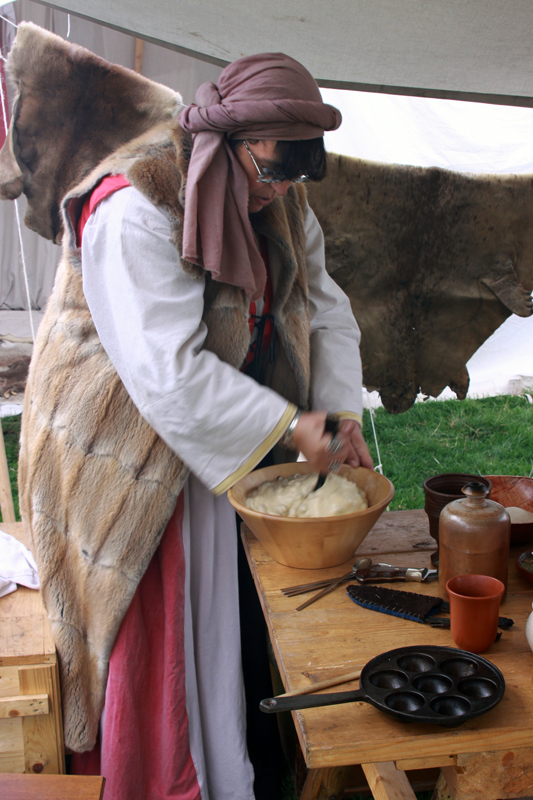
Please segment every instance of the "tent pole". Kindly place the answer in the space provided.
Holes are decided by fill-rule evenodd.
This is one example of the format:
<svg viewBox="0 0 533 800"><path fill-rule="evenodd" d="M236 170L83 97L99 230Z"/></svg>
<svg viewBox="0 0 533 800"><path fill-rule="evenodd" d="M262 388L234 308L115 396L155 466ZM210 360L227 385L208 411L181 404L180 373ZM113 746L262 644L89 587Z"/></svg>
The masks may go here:
<svg viewBox="0 0 533 800"><path fill-rule="evenodd" d="M140 74L142 74L143 60L143 53L144 43L143 39L136 38L135 43L135 71Z"/></svg>

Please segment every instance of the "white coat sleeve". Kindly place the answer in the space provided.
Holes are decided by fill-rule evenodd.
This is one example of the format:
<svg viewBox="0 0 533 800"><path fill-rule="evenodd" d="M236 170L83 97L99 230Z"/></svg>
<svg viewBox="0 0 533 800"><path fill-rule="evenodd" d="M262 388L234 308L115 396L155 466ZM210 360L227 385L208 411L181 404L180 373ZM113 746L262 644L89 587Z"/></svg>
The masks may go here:
<svg viewBox="0 0 533 800"><path fill-rule="evenodd" d="M359 350L360 332L347 297L328 274L325 265L324 236L313 210L308 206L306 222L311 339L311 407L316 410L326 410L332 416L355 419L360 423L362 418L362 370Z"/></svg>
<svg viewBox="0 0 533 800"><path fill-rule="evenodd" d="M294 415L296 408L280 396L217 358L213 353L201 349L208 329L202 321L204 280L190 276L181 269L176 250L172 244L170 219L132 187L127 187L106 198L98 205L85 226L82 241L82 267L84 292L101 342L140 413L204 484L216 494L221 494L255 466L279 439Z"/></svg>

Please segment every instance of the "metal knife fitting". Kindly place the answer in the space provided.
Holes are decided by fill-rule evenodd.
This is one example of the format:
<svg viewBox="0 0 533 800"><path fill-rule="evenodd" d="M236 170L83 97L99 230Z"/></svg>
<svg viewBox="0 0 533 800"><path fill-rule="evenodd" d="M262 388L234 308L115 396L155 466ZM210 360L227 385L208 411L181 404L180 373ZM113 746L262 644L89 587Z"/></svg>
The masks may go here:
<svg viewBox="0 0 533 800"><path fill-rule="evenodd" d="M438 579L438 570L426 568L416 568L396 567L386 564L379 563L364 569L358 569L354 571L354 578L360 583L373 583L404 581L429 582Z"/></svg>

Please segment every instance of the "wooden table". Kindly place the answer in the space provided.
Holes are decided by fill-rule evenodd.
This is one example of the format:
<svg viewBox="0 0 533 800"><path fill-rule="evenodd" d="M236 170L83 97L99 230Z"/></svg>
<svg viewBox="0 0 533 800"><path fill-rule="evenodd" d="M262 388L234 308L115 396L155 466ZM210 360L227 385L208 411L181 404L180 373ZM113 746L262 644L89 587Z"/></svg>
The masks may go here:
<svg viewBox="0 0 533 800"><path fill-rule="evenodd" d="M15 592L0 598L0 773L65 774L65 761L58 662L49 622L42 601L40 592L19 586ZM26 544L21 523L1 523L1 529ZM0 798L11 796L0 791Z"/></svg>
<svg viewBox="0 0 533 800"><path fill-rule="evenodd" d="M361 764L375 798L415 798L404 771L437 767L441 770L436 792L438 798L495 800L533 795L533 724L532 655L525 638L525 622L532 608L533 588L516 575L515 557L528 546L514 547L510 556L508 594L500 615L514 618L514 626L483 655L501 669L507 682L504 698L495 709L454 729L412 723L404 724L362 702L292 712L300 744L309 771L300 799L305 800L342 794L349 765ZM285 598L279 588L348 572L353 561L330 570L306 571L284 567L271 558L244 524L241 535L268 626L279 671L287 692L358 669L375 656L390 649L417 644L454 646L450 632L362 608L352 602L341 587L301 612L293 611L305 597ZM399 566L430 567L430 555L435 549L424 510L386 512L357 551L357 557L364 555ZM438 596L438 583L408 583L395 584L397 588ZM357 688L356 682L329 691Z"/></svg>
<svg viewBox="0 0 533 800"><path fill-rule="evenodd" d="M103 800L105 780L102 776L34 775L6 774L0 774L0 797L4 800Z"/></svg>

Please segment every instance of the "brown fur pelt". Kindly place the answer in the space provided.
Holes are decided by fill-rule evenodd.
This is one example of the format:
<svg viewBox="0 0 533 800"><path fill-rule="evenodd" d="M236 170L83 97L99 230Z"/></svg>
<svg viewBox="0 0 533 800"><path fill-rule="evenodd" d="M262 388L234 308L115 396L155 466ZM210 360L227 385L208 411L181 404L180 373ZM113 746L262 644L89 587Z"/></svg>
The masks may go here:
<svg viewBox="0 0 533 800"><path fill-rule="evenodd" d="M181 107L181 97L173 91L121 66L111 64L82 47L70 43L30 23L21 23L8 60L8 72L17 89L8 140L0 156L0 195L12 200L24 192L28 200L25 222L28 227L59 244L64 230L59 207L63 197L99 163L125 143L136 138L159 122L173 120Z"/></svg>
<svg viewBox="0 0 533 800"><path fill-rule="evenodd" d="M444 170L382 164L331 155L327 180L309 186L309 200L325 233L327 270L349 297L362 333L361 348L364 384L369 390L378 389L387 411L403 412L413 404L419 392L436 398L448 384L462 399L467 393L469 378L465 363L511 313L526 317L532 314L533 264L533 195L532 176L465 175Z"/></svg>

